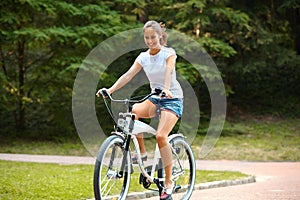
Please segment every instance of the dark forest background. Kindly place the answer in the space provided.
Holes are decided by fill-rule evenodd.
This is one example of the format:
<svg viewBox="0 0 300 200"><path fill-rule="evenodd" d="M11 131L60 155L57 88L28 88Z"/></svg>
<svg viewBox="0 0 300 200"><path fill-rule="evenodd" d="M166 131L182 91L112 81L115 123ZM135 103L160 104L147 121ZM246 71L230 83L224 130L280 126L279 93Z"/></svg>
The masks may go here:
<svg viewBox="0 0 300 200"><path fill-rule="evenodd" d="M243 1L233 0L188 0L184 1L168 0L145 0L141 1L129 0L105 1L95 0L1 0L0 7L0 130L2 137L11 135L39 137L51 139L57 137L77 137L72 116L72 90L77 71L84 59L93 48L106 39L120 32L134 28L141 28L147 20L155 20L164 22L168 29L178 30L197 41L203 46L213 59L221 73L226 89L228 108L228 117L233 117L247 113L283 117L300 117L300 0L247 0ZM195 91L202 100L199 105L205 113L210 111L209 97L205 90L205 85L199 81L201 76L192 70L185 70L186 65L178 61L178 72L182 71L185 78L190 80ZM106 82L111 83L119 77L118 73L130 67L137 53L133 52L118 59L112 66L123 66L121 70L113 70ZM104 105L98 104L99 109Z"/></svg>

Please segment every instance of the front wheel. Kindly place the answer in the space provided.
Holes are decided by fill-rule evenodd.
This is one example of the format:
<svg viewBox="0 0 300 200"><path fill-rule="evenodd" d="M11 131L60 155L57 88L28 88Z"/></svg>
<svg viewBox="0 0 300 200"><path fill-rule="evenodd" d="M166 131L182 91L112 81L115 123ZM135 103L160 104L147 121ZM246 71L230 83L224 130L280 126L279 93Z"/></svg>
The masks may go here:
<svg viewBox="0 0 300 200"><path fill-rule="evenodd" d="M179 135L171 139L170 139L169 143L172 151L172 174L173 180L175 184L175 188L172 196L173 200L188 200L192 194L194 188L196 173L196 167L194 155L192 151L191 147L187 141L185 140L183 136Z"/></svg>
<svg viewBox="0 0 300 200"><path fill-rule="evenodd" d="M131 170L130 161L130 157L129 152L124 150L124 139L120 136L116 135L112 135L106 139L100 148L97 157L95 164L94 173L94 192L96 200L112 199L125 200L128 192L130 181L130 168Z"/></svg>

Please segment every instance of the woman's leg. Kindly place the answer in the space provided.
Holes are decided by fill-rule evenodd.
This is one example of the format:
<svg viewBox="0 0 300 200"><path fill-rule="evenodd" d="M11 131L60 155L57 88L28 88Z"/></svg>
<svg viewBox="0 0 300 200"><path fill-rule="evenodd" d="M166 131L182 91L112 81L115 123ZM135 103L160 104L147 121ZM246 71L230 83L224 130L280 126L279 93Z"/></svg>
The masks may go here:
<svg viewBox="0 0 300 200"><path fill-rule="evenodd" d="M155 117L156 113L156 107L151 101L147 100L141 103L134 104L132 111L132 113L136 114L136 119L143 118L150 118ZM143 138L143 133L137 135L137 139L138 141L141 154L146 153L146 151Z"/></svg>
<svg viewBox="0 0 300 200"><path fill-rule="evenodd" d="M161 113L160 120L157 131L156 138L160 151L161 156L165 171L165 187L167 188L171 188L172 186L172 179L171 181L172 175L172 153L168 143L168 136L169 134L172 130L176 123L178 119L177 115L170 111L164 110L162 110Z"/></svg>

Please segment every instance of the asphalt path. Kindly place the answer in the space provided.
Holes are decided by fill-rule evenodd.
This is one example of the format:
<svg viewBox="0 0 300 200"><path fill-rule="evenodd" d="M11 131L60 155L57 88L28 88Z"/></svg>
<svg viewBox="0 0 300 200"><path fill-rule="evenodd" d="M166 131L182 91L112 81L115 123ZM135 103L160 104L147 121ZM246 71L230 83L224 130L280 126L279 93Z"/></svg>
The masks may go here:
<svg viewBox="0 0 300 200"><path fill-rule="evenodd" d="M240 172L255 176L256 182L254 183L244 184L225 187L221 187L209 189L195 190L190 200L300 200L300 162L253 162L233 161L219 160L217 161L197 161L197 168L205 170L215 170L220 171L224 170L229 171L240 171ZM59 156L28 155L20 154L0 154L0 160L5 160L29 162L49 163L70 164L94 164L94 158L90 157ZM153 197L151 198L147 198L147 200L157 200L159 197Z"/></svg>
<svg viewBox="0 0 300 200"><path fill-rule="evenodd" d="M230 161L197 161L198 168L213 170L222 170L239 171L256 177L256 182L254 183L245 184L232 186L201 190L195 190L190 200L300 200L300 162L252 162ZM146 200L157 200L158 198L149 198Z"/></svg>

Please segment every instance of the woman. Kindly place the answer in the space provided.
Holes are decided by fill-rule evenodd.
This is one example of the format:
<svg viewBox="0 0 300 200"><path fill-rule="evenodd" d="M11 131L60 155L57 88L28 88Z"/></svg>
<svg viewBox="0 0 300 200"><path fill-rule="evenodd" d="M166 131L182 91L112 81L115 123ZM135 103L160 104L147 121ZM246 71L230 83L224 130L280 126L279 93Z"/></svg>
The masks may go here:
<svg viewBox="0 0 300 200"><path fill-rule="evenodd" d="M175 51L171 48L164 47L167 43L167 36L164 25L155 21L148 21L144 26L143 30L144 34L144 40L149 49L138 56L130 69L117 80L107 91L111 94L125 85L142 69L144 70L150 82L150 86L153 91L156 87L163 88L164 97L153 96L141 103L135 104L131 112L135 113L137 118L151 118L155 116L157 106L159 105L161 109L161 113L156 135L156 139L159 147L161 156L165 171L165 189L160 198L162 200L166 200L171 198L174 185L172 181L172 154L168 144L168 136L171 131L182 114L183 106L183 92L179 83L176 79L175 65L177 56ZM143 160L147 160L147 156L142 134L141 133L138 137L139 144ZM100 95L101 88L96 94ZM133 161L136 160L133 156Z"/></svg>

